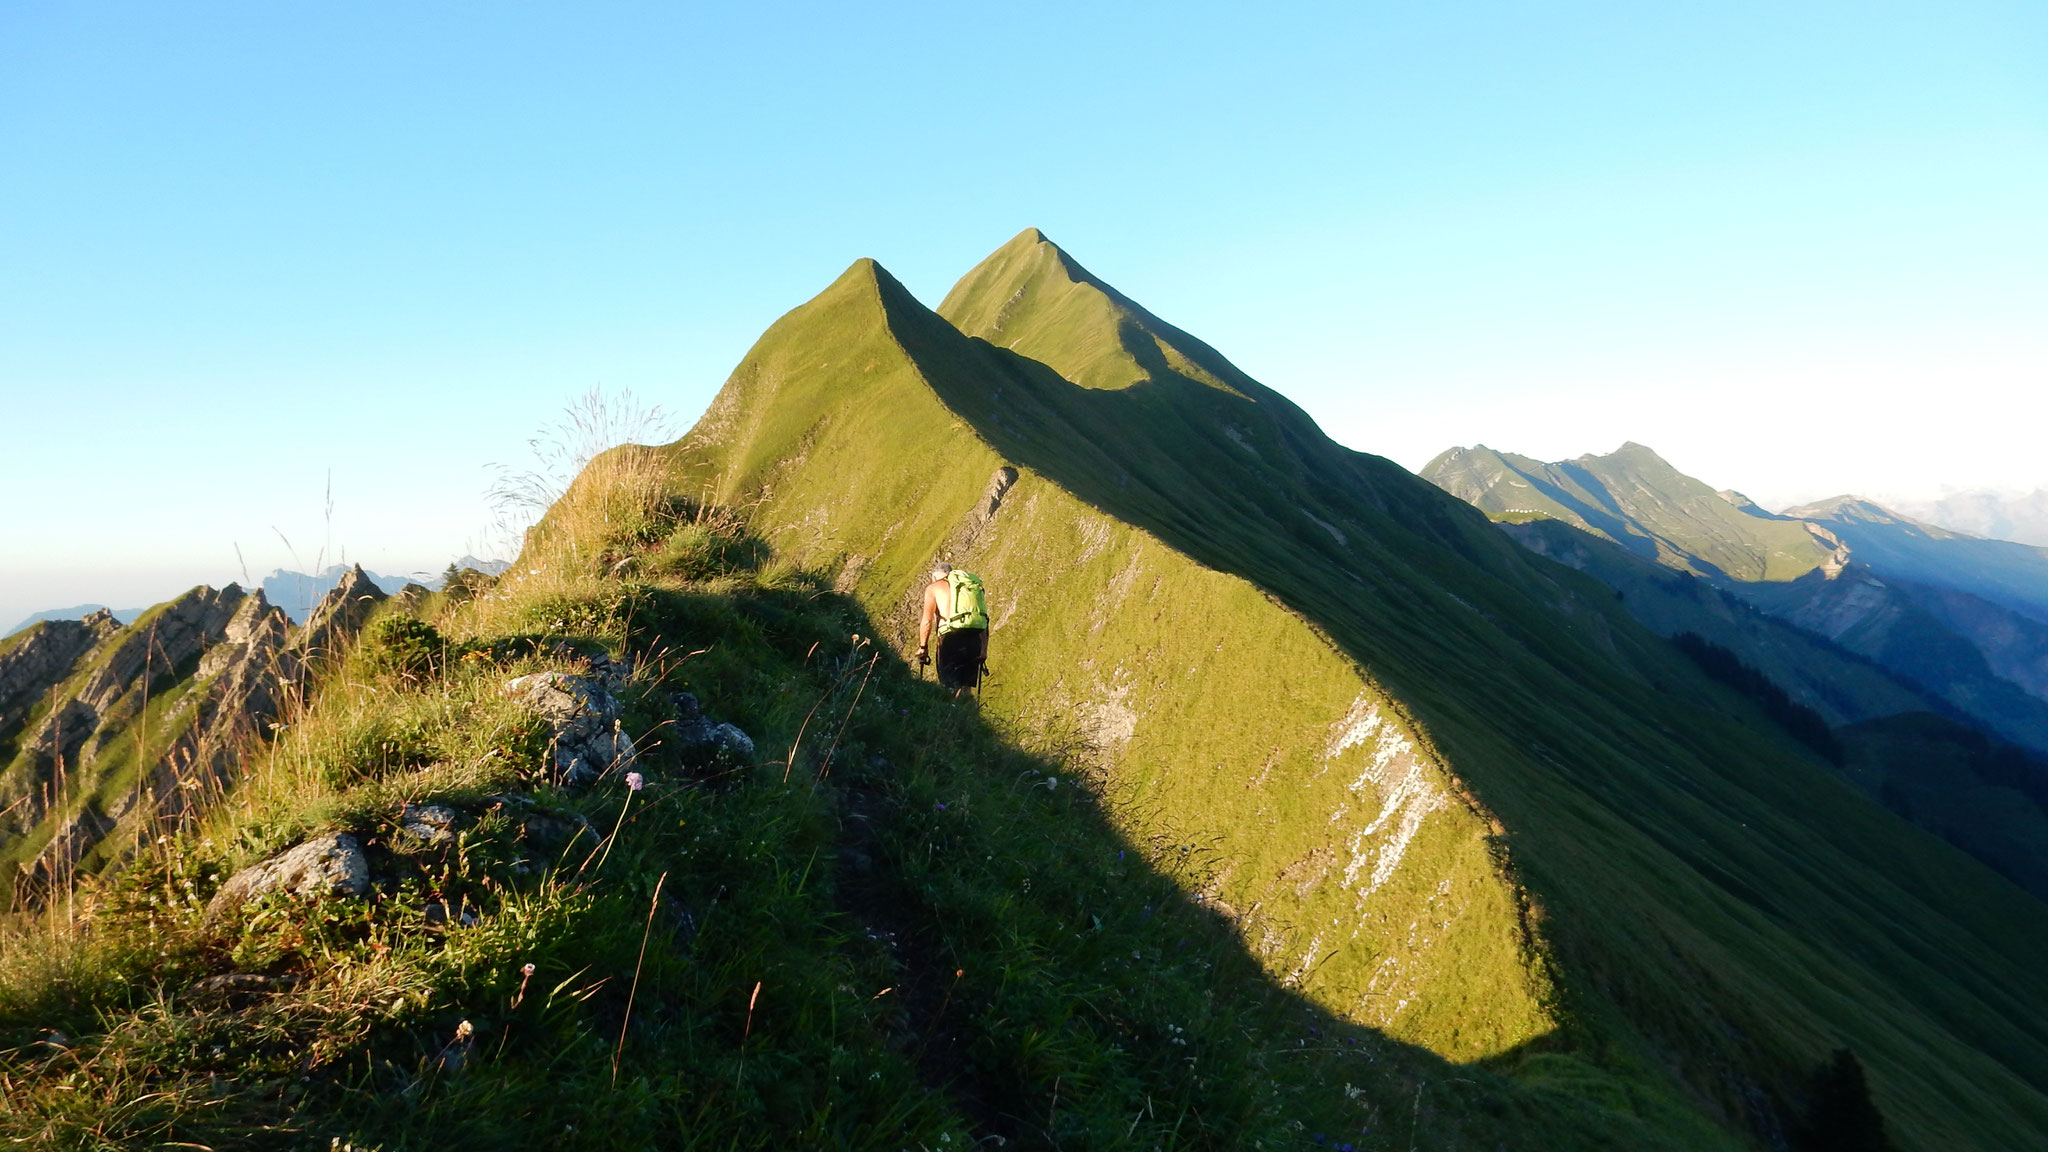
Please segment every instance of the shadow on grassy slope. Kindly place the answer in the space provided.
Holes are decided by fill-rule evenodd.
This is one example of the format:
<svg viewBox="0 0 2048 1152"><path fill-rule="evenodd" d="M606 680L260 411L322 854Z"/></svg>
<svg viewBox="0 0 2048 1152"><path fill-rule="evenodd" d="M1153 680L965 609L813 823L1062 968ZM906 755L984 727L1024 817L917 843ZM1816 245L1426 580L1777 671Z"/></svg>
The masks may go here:
<svg viewBox="0 0 2048 1152"><path fill-rule="evenodd" d="M1759 1099L1786 1090L1836 1043L1854 1043L1919 1140L2001 1144L2048 1118L2048 1050L2020 1022L2048 1014L2048 995L2033 961L2048 938L2048 917L1996 878L1860 800L1740 702L1714 687L1626 617L1603 588L1576 573L1522 555L1477 513L1379 459L1348 452L1247 401L1180 375L1111 389L1076 387L1031 359L982 341L977 361L918 331L927 323L914 301L897 307L891 322L906 345L950 366L925 378L1005 459L1037 471L1109 515L1141 526L1204 565L1250 579L1319 627L1402 701L1484 803L1507 823L1517 865L1542 900L1580 1021L1637 1049L1644 1065L1667 1064L1729 1123L1755 1122Z"/></svg>

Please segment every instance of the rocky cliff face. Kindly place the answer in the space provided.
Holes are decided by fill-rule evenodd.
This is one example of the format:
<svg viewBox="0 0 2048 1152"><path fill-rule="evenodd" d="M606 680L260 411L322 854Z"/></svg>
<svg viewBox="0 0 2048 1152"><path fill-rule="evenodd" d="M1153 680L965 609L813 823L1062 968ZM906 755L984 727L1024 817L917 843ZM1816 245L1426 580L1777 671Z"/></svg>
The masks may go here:
<svg viewBox="0 0 2048 1152"><path fill-rule="evenodd" d="M16 735L31 710L51 687L67 676L82 655L121 628L107 610L99 610L79 621L57 620L39 622L12 639L7 647L0 650L0 741L9 741Z"/></svg>
<svg viewBox="0 0 2048 1152"><path fill-rule="evenodd" d="M384 594L358 567L324 598L302 628L293 629L289 619L260 592L200 586L121 627L105 612L79 622L49 621L26 632L0 654L0 852L0 887L25 900L122 856L146 827L178 820L227 788L243 755L314 676L341 653Z"/></svg>

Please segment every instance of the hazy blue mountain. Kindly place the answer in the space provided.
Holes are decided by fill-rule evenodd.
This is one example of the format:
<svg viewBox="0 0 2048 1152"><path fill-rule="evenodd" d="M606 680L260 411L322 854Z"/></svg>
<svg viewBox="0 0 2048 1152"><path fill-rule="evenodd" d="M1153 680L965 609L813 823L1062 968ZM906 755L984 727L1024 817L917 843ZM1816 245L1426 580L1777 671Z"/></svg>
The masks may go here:
<svg viewBox="0 0 2048 1152"><path fill-rule="evenodd" d="M1852 496L1843 496L1786 510L1785 516L1825 528L1851 550L1855 557L1882 575L1923 584L1958 589L2017 611L2039 622L2048 623L2048 548L1968 535L1911 519L1874 503Z"/></svg>
<svg viewBox="0 0 2048 1152"><path fill-rule="evenodd" d="M2048 547L2048 487L2024 494L1986 490L1973 490L1949 494L1933 500L1886 500L1886 506L1917 520L1951 530L1985 538Z"/></svg>
<svg viewBox="0 0 2048 1152"><path fill-rule="evenodd" d="M66 608L46 610L32 614L1 635L11 636L43 620L81 620L93 612L106 609L106 605L91 603ZM139 608L110 609L116 621L124 625L132 622L148 609Z"/></svg>
<svg viewBox="0 0 2048 1152"><path fill-rule="evenodd" d="M261 587L271 603L284 610L294 623L300 623L328 592L338 584L354 566L336 564L315 575L278 569L274 570L261 581ZM387 575L364 569L371 581L387 594L395 595L408 584L418 584L431 590L440 590L447 571L432 574ZM495 575L505 570L509 563L501 560L483 560L467 554L450 565L457 570L476 570L488 575Z"/></svg>

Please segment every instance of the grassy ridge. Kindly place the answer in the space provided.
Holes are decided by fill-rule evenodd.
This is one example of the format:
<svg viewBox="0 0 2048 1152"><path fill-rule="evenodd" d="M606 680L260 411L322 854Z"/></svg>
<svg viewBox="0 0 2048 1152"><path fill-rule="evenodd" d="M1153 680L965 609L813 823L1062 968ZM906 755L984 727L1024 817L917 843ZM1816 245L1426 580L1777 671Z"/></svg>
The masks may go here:
<svg viewBox="0 0 2048 1152"><path fill-rule="evenodd" d="M429 669L370 645L350 656L206 825L81 894L82 920L42 919L0 953L0 1136L48 1148L288 1148L336 1140L373 1148L947 1148L998 1135L1024 1146L1399 1149L1421 1144L1627 1149L1716 1146L1712 1133L1645 1124L1625 1094L1608 1110L1395 1044L1272 986L1222 918L1184 895L1207 866L1179 844L1129 841L1077 762L1016 746L869 639L877 629L858 604L741 536L733 518L653 500L637 519L615 490L588 485L537 536L515 577L467 603L437 597L415 609L445 639ZM541 668L586 672L598 653L635 660L626 713L648 783L636 794L617 772L586 791L552 786L544 732L499 690L508 677ZM378 889L363 902L266 899L210 923L204 901L228 871L320 830L348 830L369 845ZM663 699L685 689L756 736L760 763L702 765L664 746ZM453 843L421 843L397 827L403 804L432 801L466 814ZM602 466L629 475L650 461L627 453Z"/></svg>
<svg viewBox="0 0 2048 1152"><path fill-rule="evenodd" d="M2047 992L2029 957L2048 941L2048 921L2010 886L1860 799L1733 697L1628 619L1607 591L1584 577L1529 558L1465 506L1383 462L1329 445L1296 410L1264 390L1247 389L1190 346L1173 353L1211 379L1155 371L1117 388L1147 337L1172 369L1171 349L1176 335L1087 284L1036 284L1031 277L1080 278L1072 262L1013 250L993 260L1027 271L1024 282L974 274L947 301L970 328L974 317L1003 317L989 341L960 341L882 276L866 326L842 296L846 281L771 329L679 458L756 500L762 530L782 548L832 560L871 611L890 619L929 556L957 542L957 559L1004 574L1012 619L999 619L992 709L1020 726L1101 714L1119 661L1088 667L1083 621L1116 602L1113 571L1072 563L1087 556L1080 505L1138 527L1187 568L1236 573L1312 624L1352 665L1354 682L1383 685L1405 734L1498 820L1534 895L1573 1026L1559 1038L1650 1093L1678 1089L1729 1126L1745 1129L1837 1044L1864 1053L1880 1099L1909 1147L2009 1147L2048 1121L2042 1044L2019 1022L2041 1018ZM1198 780L1197 766L1242 783L1273 749L1246 749L1230 727L1205 732L1158 672L1201 665L1201 654L1240 626L1228 614L1153 630L1140 614L1148 675L1124 700L1137 714L1118 769L1130 780ZM1278 862L1260 858L1261 840L1200 784L1181 794L1177 826L1234 834L1217 843L1243 873ZM1020 467L1018 487L979 538L967 530L990 470L1000 462ZM1110 316L1116 337L1027 330L1039 287L1046 317ZM1333 717L1275 704L1265 687L1243 697L1305 731L1327 733ZM834 502L870 485L914 498L877 501L873 511ZM839 431L885 407L895 413L878 439ZM1060 515L1005 521L1030 502L1034 482ZM1403 865L1450 870L1449 853L1425 851ZM1007 534L1069 542L1036 554ZM1253 891L1282 880L1271 871L1233 881ZM1188 600L1190 584L1155 584L1169 602ZM1476 996L1475 1020L1513 1003ZM1066 352L1110 364L1036 362Z"/></svg>
<svg viewBox="0 0 2048 1152"><path fill-rule="evenodd" d="M1003 394L1035 386L1013 378L1018 362L968 341L866 263L766 334L700 432L684 443L681 469L723 476L722 498L749 502L775 546L837 570L902 643L914 634L902 597L943 544L1006 592L995 618L1003 671L986 702L1021 733L1040 733L1086 752L1115 796L1149 814L1126 833L1203 845L1228 861L1206 886L1208 897L1240 913L1240 929L1276 978L1298 985L1324 1005L1444 1054L1476 1059L1509 1050L1550 1031L1547 977L1528 954L1513 883L1496 867L1487 819L1460 798L1390 701L1314 633L1247 583L1205 569L1027 472L979 533L971 516L1001 460L939 404L927 380ZM727 434L726 405L763 414L744 442ZM799 370L821 356L846 368L830 375Z"/></svg>

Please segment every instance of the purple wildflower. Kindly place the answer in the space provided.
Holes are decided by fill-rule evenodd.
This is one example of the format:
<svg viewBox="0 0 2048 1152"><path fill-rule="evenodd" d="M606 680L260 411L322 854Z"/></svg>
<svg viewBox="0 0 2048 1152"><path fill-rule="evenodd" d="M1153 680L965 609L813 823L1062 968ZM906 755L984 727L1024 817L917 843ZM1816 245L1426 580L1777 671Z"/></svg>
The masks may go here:
<svg viewBox="0 0 2048 1152"><path fill-rule="evenodd" d="M641 790L644 785L644 779L641 773L635 771L628 772L625 779L629 790L636 792Z"/></svg>

